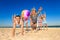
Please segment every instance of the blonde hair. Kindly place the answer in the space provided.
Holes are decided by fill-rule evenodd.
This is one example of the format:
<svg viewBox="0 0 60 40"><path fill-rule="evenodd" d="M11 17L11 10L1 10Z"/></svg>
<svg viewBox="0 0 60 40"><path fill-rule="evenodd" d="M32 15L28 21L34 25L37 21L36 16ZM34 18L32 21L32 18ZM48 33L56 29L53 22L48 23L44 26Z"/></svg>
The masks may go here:
<svg viewBox="0 0 60 40"><path fill-rule="evenodd" d="M32 11L35 11L35 14L34 15L36 15L36 9L34 8L32 8L31 13L32 16L33 14Z"/></svg>

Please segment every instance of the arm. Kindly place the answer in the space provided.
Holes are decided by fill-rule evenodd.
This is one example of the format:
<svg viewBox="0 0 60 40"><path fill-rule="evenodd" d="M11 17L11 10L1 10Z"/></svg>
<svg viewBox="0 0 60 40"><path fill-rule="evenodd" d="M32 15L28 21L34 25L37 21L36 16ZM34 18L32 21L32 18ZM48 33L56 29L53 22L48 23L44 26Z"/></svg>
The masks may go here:
<svg viewBox="0 0 60 40"><path fill-rule="evenodd" d="M46 19L46 12L44 12L44 16Z"/></svg>
<svg viewBox="0 0 60 40"><path fill-rule="evenodd" d="M30 17L30 27L32 24L32 19Z"/></svg>
<svg viewBox="0 0 60 40"><path fill-rule="evenodd" d="M15 34L16 25L15 22L15 18L16 17L12 16L13 26L12 32L12 36L16 35Z"/></svg>
<svg viewBox="0 0 60 40"><path fill-rule="evenodd" d="M16 22L15 16L12 17L13 23L13 28L15 28L16 24L15 20Z"/></svg>
<svg viewBox="0 0 60 40"><path fill-rule="evenodd" d="M37 13L38 16L39 14L42 10L42 7L40 7Z"/></svg>
<svg viewBox="0 0 60 40"><path fill-rule="evenodd" d="M32 25L32 24L31 13L30 16L30 25Z"/></svg>

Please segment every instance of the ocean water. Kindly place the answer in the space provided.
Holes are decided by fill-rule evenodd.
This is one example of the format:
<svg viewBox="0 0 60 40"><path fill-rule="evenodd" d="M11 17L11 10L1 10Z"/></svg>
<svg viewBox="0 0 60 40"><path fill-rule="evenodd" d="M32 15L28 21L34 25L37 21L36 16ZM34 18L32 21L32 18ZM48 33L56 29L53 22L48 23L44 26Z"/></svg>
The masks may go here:
<svg viewBox="0 0 60 40"><path fill-rule="evenodd" d="M13 26L0 26L0 28L13 28ZM60 26L48 26L48 28L60 28ZM22 26L16 26L16 28L20 28ZM28 28L31 28L31 26L28 26ZM26 26L23 27L26 28Z"/></svg>

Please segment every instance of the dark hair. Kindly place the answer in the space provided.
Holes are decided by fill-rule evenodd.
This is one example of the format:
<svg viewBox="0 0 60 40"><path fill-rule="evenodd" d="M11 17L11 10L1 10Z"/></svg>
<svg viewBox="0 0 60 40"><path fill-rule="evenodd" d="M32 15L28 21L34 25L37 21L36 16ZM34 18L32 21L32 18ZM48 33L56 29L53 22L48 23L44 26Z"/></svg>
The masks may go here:
<svg viewBox="0 0 60 40"><path fill-rule="evenodd" d="M16 17L20 17L20 15L16 15Z"/></svg>
<svg viewBox="0 0 60 40"><path fill-rule="evenodd" d="M43 19L42 15L41 14L40 18Z"/></svg>

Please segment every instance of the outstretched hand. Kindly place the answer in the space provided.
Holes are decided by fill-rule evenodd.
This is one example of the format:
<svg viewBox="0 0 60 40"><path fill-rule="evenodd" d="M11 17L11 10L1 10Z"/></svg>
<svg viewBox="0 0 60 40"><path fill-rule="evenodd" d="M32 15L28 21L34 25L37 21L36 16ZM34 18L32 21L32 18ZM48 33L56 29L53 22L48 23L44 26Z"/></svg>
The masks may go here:
<svg viewBox="0 0 60 40"><path fill-rule="evenodd" d="M42 9L42 7L40 7L39 10L40 12Z"/></svg>

